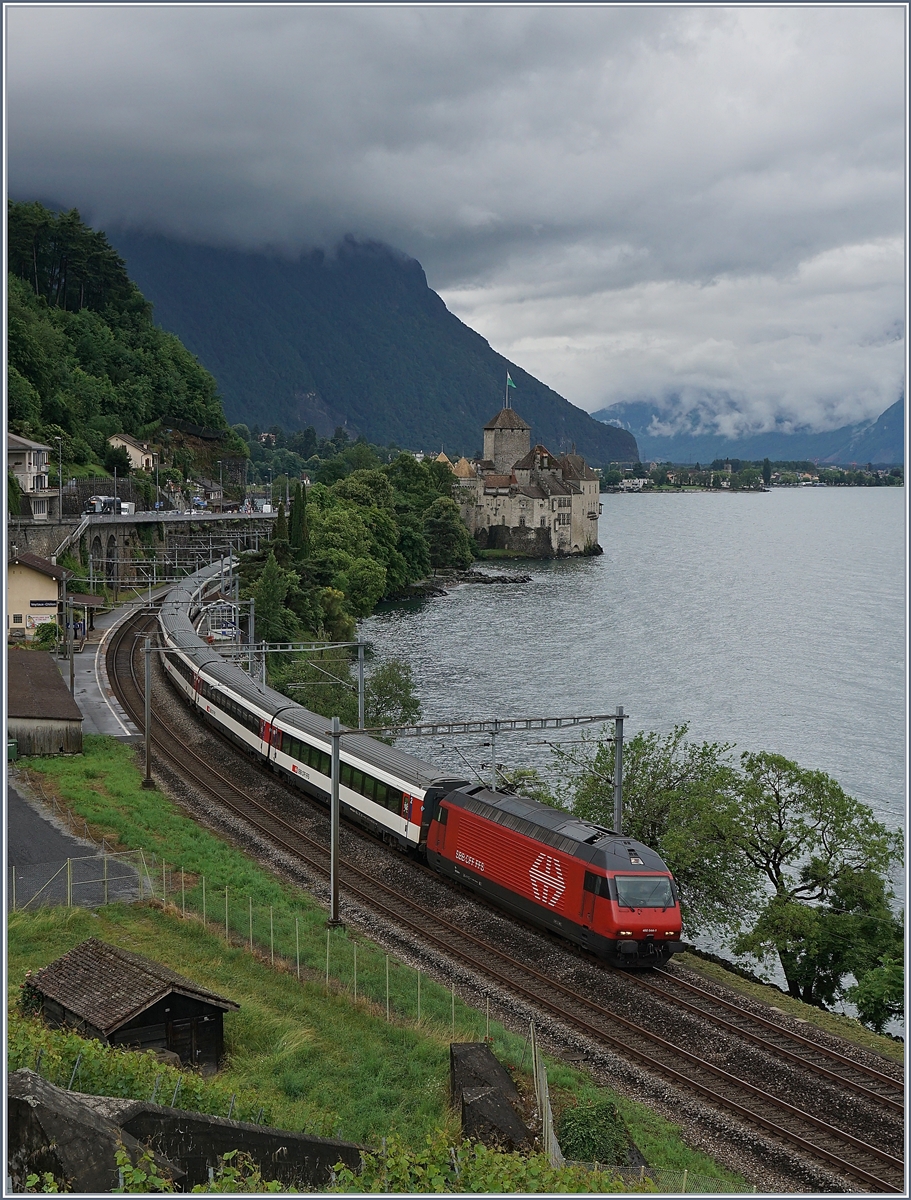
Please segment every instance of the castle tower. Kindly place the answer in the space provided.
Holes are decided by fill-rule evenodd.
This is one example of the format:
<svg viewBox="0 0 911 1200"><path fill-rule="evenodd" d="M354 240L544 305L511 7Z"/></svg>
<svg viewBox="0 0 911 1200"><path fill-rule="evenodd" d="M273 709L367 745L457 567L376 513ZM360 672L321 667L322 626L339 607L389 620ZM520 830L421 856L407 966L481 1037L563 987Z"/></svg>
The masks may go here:
<svg viewBox="0 0 911 1200"><path fill-rule="evenodd" d="M529 453L531 428L513 409L504 407L495 417L484 426L484 459L492 462L497 474L509 474L514 464Z"/></svg>

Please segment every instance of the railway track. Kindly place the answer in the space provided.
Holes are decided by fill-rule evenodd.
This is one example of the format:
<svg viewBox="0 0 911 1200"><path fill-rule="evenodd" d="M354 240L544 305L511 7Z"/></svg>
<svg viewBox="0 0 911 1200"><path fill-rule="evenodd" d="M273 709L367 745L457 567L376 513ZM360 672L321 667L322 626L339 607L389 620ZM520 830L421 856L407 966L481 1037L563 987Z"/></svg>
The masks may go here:
<svg viewBox="0 0 911 1200"><path fill-rule="evenodd" d="M875 1191L902 1192L903 1177L900 1082L745 1011L667 973L657 972L658 982L627 975L640 988L654 995L659 1006L688 1010L690 1018L725 1029L726 1034L785 1065L787 1071L812 1071L823 1094L826 1088L852 1091L858 1102L879 1112L869 1125L880 1145L834 1124L823 1097L820 1111L799 1105L698 1052L693 1052L644 1024L515 957L483 937L445 919L406 892L395 889L353 863L341 861L339 882L352 899L441 953L537 1009L545 1011L575 1033L664 1078ZM328 858L325 843L309 836L268 805L260 803L188 746L157 712L153 716L153 748L178 768L179 772L272 845L286 850L316 875L328 878ZM135 636L141 623L150 626L154 618L140 613L117 629L108 650L108 672L121 702L139 726L142 722L143 694L138 678ZM669 986L689 993L687 1000L669 991ZM826 1056L826 1065L810 1058Z"/></svg>

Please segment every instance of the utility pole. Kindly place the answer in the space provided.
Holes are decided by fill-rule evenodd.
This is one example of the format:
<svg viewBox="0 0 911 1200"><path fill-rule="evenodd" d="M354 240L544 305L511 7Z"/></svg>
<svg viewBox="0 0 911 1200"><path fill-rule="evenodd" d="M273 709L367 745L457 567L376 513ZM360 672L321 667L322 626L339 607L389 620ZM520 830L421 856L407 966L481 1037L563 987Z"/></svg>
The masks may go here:
<svg viewBox="0 0 911 1200"><path fill-rule="evenodd" d="M68 632L69 684L72 697L75 693L74 674L75 676L74 657L74 608L71 600L69 606Z"/></svg>
<svg viewBox="0 0 911 1200"><path fill-rule="evenodd" d="M340 739L341 735L339 717L333 717L331 732L332 741L331 760L330 851L330 911L328 923L329 929L342 925L339 915L338 859L339 849L339 784L340 762Z"/></svg>
<svg viewBox="0 0 911 1200"><path fill-rule="evenodd" d="M618 705L615 717L614 758L614 830L618 835L622 833L622 755L624 710L622 705Z"/></svg>
<svg viewBox="0 0 911 1200"><path fill-rule="evenodd" d="M145 776L141 785L145 790L154 789L155 783L151 776L151 657L152 653L151 644L151 638L147 636L144 640L144 713L145 737Z"/></svg>
<svg viewBox="0 0 911 1200"><path fill-rule="evenodd" d="M365 665L364 642L359 642L358 647L358 725L359 729L365 729L365 673L364 669Z"/></svg>

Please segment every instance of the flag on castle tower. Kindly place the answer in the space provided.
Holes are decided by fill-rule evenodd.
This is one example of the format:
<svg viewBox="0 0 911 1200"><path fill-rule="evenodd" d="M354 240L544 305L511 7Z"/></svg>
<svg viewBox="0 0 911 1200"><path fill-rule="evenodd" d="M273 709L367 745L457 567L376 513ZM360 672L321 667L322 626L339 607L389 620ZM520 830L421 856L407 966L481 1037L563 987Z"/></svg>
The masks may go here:
<svg viewBox="0 0 911 1200"><path fill-rule="evenodd" d="M510 375L508 371L507 373L506 380L506 384L507 388L516 388L515 384L512 380Z"/></svg>

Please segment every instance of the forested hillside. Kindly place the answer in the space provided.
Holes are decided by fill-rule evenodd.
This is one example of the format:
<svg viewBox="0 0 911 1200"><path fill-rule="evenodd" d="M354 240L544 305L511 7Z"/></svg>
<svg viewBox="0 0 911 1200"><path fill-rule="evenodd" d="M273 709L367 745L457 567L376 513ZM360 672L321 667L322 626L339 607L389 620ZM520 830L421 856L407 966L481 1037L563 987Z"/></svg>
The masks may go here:
<svg viewBox="0 0 911 1200"><path fill-rule="evenodd" d="M53 445L54 436L63 435L65 462L79 464L102 460L108 435L116 432L139 433L164 418L177 418L210 428L227 429L215 381L176 337L153 324L151 306L128 276L125 264L103 234L84 225L77 211L56 214L33 202L9 205L9 317L8 321L9 377L8 419L10 431Z"/></svg>
<svg viewBox="0 0 911 1200"><path fill-rule="evenodd" d="M594 465L639 458L631 433L601 424L492 349L486 341L449 312L441 298L429 288L421 264L386 246L346 241L332 257L318 251L295 259L182 244L165 238L124 235L115 239L131 273L155 306L156 321L176 333L216 377L229 421L295 430L311 425L325 437L340 425L374 443L471 455L481 451L483 426L502 405L507 368L517 386L510 400L532 427L532 436L558 453L575 446Z"/></svg>

